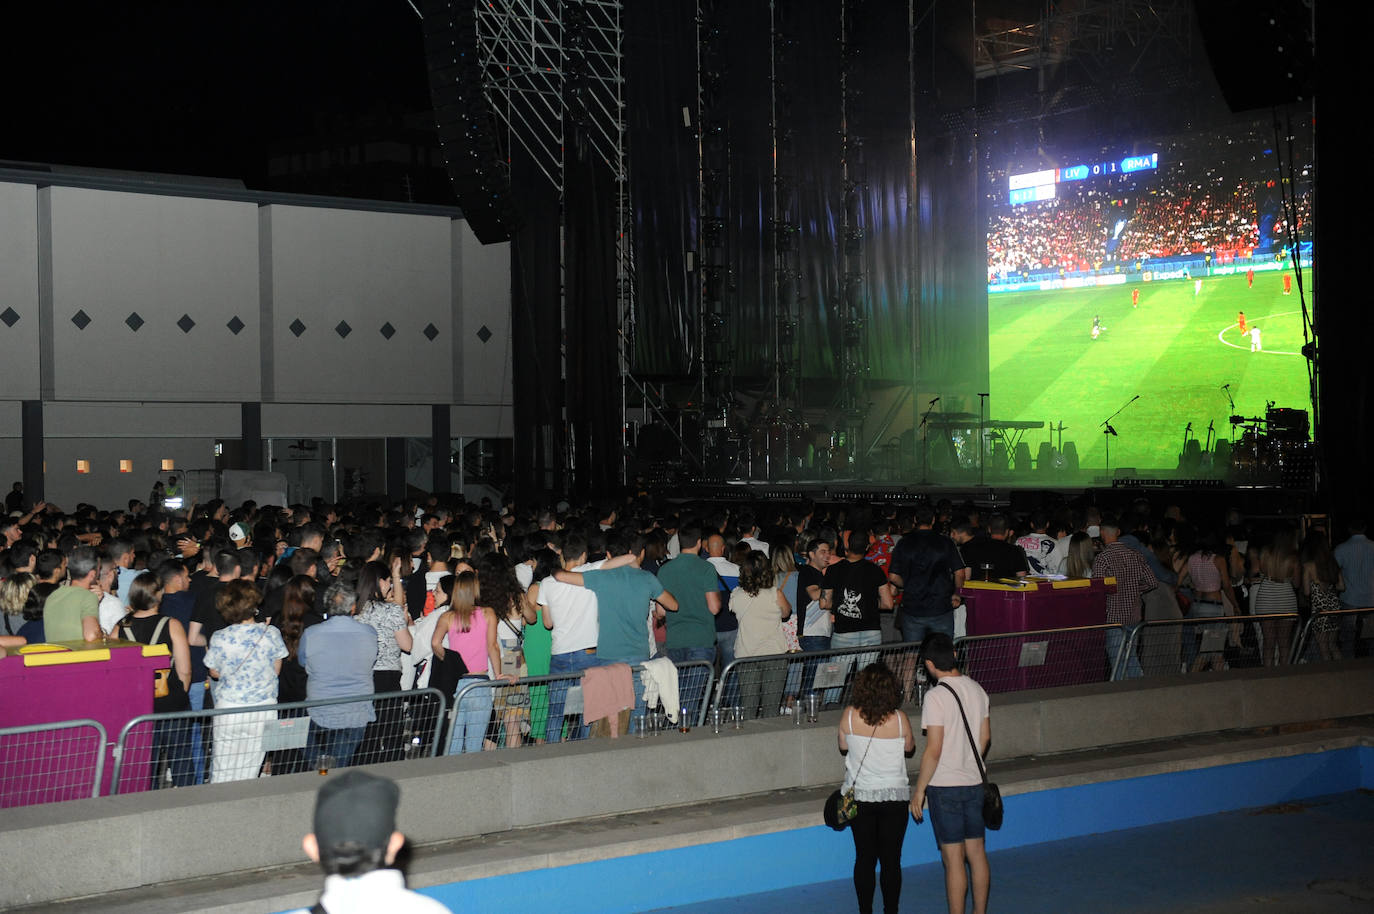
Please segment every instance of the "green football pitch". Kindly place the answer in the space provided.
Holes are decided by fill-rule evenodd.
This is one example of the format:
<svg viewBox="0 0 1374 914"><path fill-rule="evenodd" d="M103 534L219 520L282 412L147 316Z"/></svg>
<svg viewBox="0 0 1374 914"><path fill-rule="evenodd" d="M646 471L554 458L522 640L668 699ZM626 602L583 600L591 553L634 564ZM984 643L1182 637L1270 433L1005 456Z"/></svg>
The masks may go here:
<svg viewBox="0 0 1374 914"><path fill-rule="evenodd" d="M1104 468L1107 458L1100 423L1136 395L1141 397L1111 422L1120 435L1111 441L1111 466L1174 471L1189 421L1204 446L1210 421L1220 437L1232 438L1231 412L1223 386L1229 383L1238 416L1264 416L1267 400L1280 407L1310 410L1299 299L1295 285L1291 295L1283 295L1281 272L1260 272L1249 289L1245 274L1205 277L1196 296L1193 280L1183 279L1074 290L997 293L989 296L990 417L998 420L1045 421L1047 429L1026 433L1033 455L1052 424L1064 423L1063 442L1075 441L1081 468ZM1251 338L1241 336L1237 312L1244 311L1248 325L1260 327L1263 351L1251 352ZM1101 334L1092 339L1093 317L1100 316ZM1139 289L1139 306L1132 307L1133 289Z"/></svg>

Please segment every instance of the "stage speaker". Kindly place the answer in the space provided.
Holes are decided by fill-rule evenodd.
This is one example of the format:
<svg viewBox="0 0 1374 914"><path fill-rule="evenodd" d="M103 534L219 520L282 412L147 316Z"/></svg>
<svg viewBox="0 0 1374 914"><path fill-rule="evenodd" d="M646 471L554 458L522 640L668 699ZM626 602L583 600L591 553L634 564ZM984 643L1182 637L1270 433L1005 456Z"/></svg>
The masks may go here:
<svg viewBox="0 0 1374 914"><path fill-rule="evenodd" d="M1040 443L1037 453L1036 462L1036 470L1042 474L1047 474L1053 470L1056 456L1056 452L1050 443L1048 441Z"/></svg>
<svg viewBox="0 0 1374 914"><path fill-rule="evenodd" d="M1209 0L1192 4L1214 74L1229 107L1237 112L1269 107L1311 99L1315 80L1312 3L1302 0Z"/></svg>
<svg viewBox="0 0 1374 914"><path fill-rule="evenodd" d="M520 222L511 197L510 174L496 118L482 90L483 75L478 56L475 4L469 0L427 0L423 4L424 38L434 116L451 183L464 217L480 241L485 244L509 240Z"/></svg>
<svg viewBox="0 0 1374 914"><path fill-rule="evenodd" d="M1013 452L1013 462L1015 470L1019 473L1029 473L1032 468L1031 454L1029 446L1025 441L1018 442Z"/></svg>
<svg viewBox="0 0 1374 914"><path fill-rule="evenodd" d="M1064 442L1062 456L1063 464L1063 470L1070 472L1076 472L1079 467L1079 461L1075 441Z"/></svg>

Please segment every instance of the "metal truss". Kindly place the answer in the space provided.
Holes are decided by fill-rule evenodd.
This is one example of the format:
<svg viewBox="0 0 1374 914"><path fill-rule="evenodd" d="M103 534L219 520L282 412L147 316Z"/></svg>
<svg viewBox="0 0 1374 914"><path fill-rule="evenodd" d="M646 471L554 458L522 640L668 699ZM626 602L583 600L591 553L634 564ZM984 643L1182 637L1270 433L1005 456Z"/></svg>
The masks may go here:
<svg viewBox="0 0 1374 914"><path fill-rule="evenodd" d="M1086 0L1077 4L1047 4L1041 17L1036 21L1005 28L976 37L975 71L979 79L1020 71L1050 69L1073 59L1092 68L1109 55L1131 54L1134 59L1127 71L1133 70L1162 44L1170 43L1186 54L1192 42L1191 8L1189 0Z"/></svg>
<svg viewBox="0 0 1374 914"><path fill-rule="evenodd" d="M479 62L483 72L483 91L491 107L508 132L510 142L521 146L563 200L565 187L565 154L570 142L586 143L593 156L608 167L613 175L616 213L616 291L619 320L618 349L623 414L627 405L635 325L634 261L624 89L623 10L622 0L482 0L475 5ZM622 482L627 468L622 458Z"/></svg>
<svg viewBox="0 0 1374 914"><path fill-rule="evenodd" d="M476 6L478 53L484 73L483 90L497 115L561 195L563 188L563 160L571 123L585 128L585 135L598 156L621 180L624 176L625 152L622 3L618 0L484 0Z"/></svg>

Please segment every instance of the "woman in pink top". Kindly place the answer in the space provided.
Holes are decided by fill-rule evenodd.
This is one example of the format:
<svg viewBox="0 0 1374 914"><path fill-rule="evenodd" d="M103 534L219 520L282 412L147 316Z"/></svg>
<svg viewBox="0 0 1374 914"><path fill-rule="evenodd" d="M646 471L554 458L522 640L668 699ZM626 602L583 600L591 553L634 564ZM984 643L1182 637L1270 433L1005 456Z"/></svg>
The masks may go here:
<svg viewBox="0 0 1374 914"><path fill-rule="evenodd" d="M480 686L463 691L469 684L489 681L488 671L501 671L501 662L495 613L489 608L476 606L479 595L476 575L470 571L456 575L450 608L443 611L435 625L432 646L436 658L442 661L447 650L453 650L460 655L468 671L458 682L454 697L461 696L461 705L455 707L448 754L481 751L493 705L492 688Z"/></svg>

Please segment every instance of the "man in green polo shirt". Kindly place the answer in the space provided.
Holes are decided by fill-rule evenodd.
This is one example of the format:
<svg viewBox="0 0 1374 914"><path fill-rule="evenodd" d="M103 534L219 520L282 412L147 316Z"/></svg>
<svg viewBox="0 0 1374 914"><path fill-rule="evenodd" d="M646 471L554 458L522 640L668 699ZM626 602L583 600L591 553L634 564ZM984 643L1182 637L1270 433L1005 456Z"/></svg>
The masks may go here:
<svg viewBox="0 0 1374 914"><path fill-rule="evenodd" d="M664 588L673 594L678 602L678 611L666 616L666 654L676 663L695 660L715 661L716 637L714 618L720 611L722 604L719 577L714 567L699 555L702 528L694 523L681 529L679 535L681 554L663 565L658 572L658 578Z"/></svg>
<svg viewBox="0 0 1374 914"><path fill-rule="evenodd" d="M92 590L96 580L99 561L95 548L88 546L80 546L73 550L68 562L69 583L56 589L46 600L43 616L45 640L49 642L76 641L96 642L102 640L103 635L98 620L99 599Z"/></svg>

